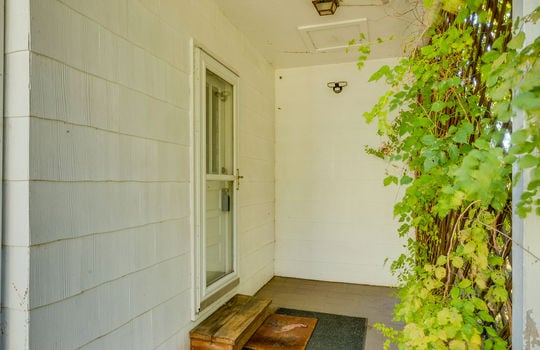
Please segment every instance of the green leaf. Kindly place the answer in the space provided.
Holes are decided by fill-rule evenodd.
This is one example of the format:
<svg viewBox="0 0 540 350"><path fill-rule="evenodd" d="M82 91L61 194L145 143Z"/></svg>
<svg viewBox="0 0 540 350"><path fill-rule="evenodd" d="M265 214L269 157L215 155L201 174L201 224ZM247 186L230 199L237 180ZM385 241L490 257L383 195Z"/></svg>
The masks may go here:
<svg viewBox="0 0 540 350"><path fill-rule="evenodd" d="M443 267L440 266L435 269L435 275L437 279L441 280L446 277L446 269Z"/></svg>
<svg viewBox="0 0 540 350"><path fill-rule="evenodd" d="M452 350L467 350L467 347L465 342L461 340L457 340L453 339L449 344L449 349Z"/></svg>
<svg viewBox="0 0 540 350"><path fill-rule="evenodd" d="M369 55L371 51L371 48L369 46L365 45L360 45L359 47L358 45L357 51L365 55Z"/></svg>
<svg viewBox="0 0 540 350"><path fill-rule="evenodd" d="M521 130L514 131L512 134L511 139L513 144L523 143L527 140L529 133L527 129L519 129Z"/></svg>
<svg viewBox="0 0 540 350"><path fill-rule="evenodd" d="M509 155L505 156L504 161L505 163L510 164L514 163L517 158L516 156L512 154L507 154Z"/></svg>
<svg viewBox="0 0 540 350"><path fill-rule="evenodd" d="M493 322L495 321L493 317L486 311L481 311L477 313L479 314L478 315L481 320L488 322Z"/></svg>
<svg viewBox="0 0 540 350"><path fill-rule="evenodd" d="M471 286L472 285L472 281L469 279L462 279L458 284L459 287L463 289L465 289Z"/></svg>
<svg viewBox="0 0 540 350"><path fill-rule="evenodd" d="M445 264L446 264L447 260L447 259L445 255L442 255L437 258L436 266L437 264L437 266L441 266Z"/></svg>
<svg viewBox="0 0 540 350"><path fill-rule="evenodd" d="M479 139L474 142L474 146L479 149L482 150L488 150L492 149L491 143L486 140L482 139Z"/></svg>
<svg viewBox="0 0 540 350"><path fill-rule="evenodd" d="M535 156L531 154L527 154L518 160L518 162L520 169L524 169L534 167L538 165L539 161L539 159Z"/></svg>
<svg viewBox="0 0 540 350"><path fill-rule="evenodd" d="M498 58L500 54L498 51L493 50L486 52L482 57L482 61L486 63L492 62ZM494 43L494 46L499 43L499 44L503 42L500 40L498 40L502 38L498 38Z"/></svg>
<svg viewBox="0 0 540 350"><path fill-rule="evenodd" d="M444 308L438 312L437 315L437 320L439 324L443 325L448 323L451 316L450 314L450 310L448 308Z"/></svg>
<svg viewBox="0 0 540 350"><path fill-rule="evenodd" d="M521 81L520 91L531 91L538 87L538 81L540 81L540 70L534 69L532 70L527 72L527 73L523 78L522 83Z"/></svg>
<svg viewBox="0 0 540 350"><path fill-rule="evenodd" d="M488 310L487 305L485 301L477 297L475 297L471 299L471 300L477 310Z"/></svg>
<svg viewBox="0 0 540 350"><path fill-rule="evenodd" d="M464 122L459 128L454 137L453 140L458 143L468 143L469 139L469 137L473 132L474 128L472 124L469 122Z"/></svg>
<svg viewBox="0 0 540 350"><path fill-rule="evenodd" d="M466 255L470 255L474 252L476 248L476 244L472 241L467 243L463 246L463 254Z"/></svg>
<svg viewBox="0 0 540 350"><path fill-rule="evenodd" d="M487 334L492 337L498 337L499 335L496 330L495 330L491 327L486 327L484 328ZM506 350L506 347L505 348Z"/></svg>
<svg viewBox="0 0 540 350"><path fill-rule="evenodd" d="M522 47L525 39L525 35L524 32L520 32L515 36L508 42L507 47L510 49L518 49Z"/></svg>
<svg viewBox="0 0 540 350"><path fill-rule="evenodd" d="M491 278L496 285L504 286L506 279L504 275L501 271L493 271L491 274Z"/></svg>
<svg viewBox="0 0 540 350"><path fill-rule="evenodd" d="M475 280L475 282L478 288L482 289L482 290L487 288L487 286L486 281L482 275L478 275Z"/></svg>
<svg viewBox="0 0 540 350"><path fill-rule="evenodd" d="M429 9L429 8L433 7L434 3L434 0L424 0L423 3L424 3L424 7Z"/></svg>
<svg viewBox="0 0 540 350"><path fill-rule="evenodd" d="M464 262L463 258L459 256L456 256L452 258L452 264L454 267L459 269L463 267L464 263Z"/></svg>
<svg viewBox="0 0 540 350"><path fill-rule="evenodd" d="M514 97L512 101L512 105L518 108L525 110L531 110L540 108L540 96L535 94L531 92L524 92L526 93L521 93Z"/></svg>
<svg viewBox="0 0 540 350"><path fill-rule="evenodd" d="M492 70L496 69L497 68L501 65L506 61L507 53L505 52L501 54L500 55L492 64Z"/></svg>
<svg viewBox="0 0 540 350"><path fill-rule="evenodd" d="M438 160L434 157L428 157L430 158L426 158L423 163L423 168L424 172L428 172L436 166Z"/></svg>
<svg viewBox="0 0 540 350"><path fill-rule="evenodd" d="M493 287L492 294L493 296L496 301L501 301L503 302L508 300L508 293L506 289L502 287L495 287L494 289Z"/></svg>
<svg viewBox="0 0 540 350"><path fill-rule="evenodd" d="M377 81L383 77L383 76L390 77L391 75L391 70L389 66L388 65L384 65L374 73L371 75L368 81L370 82L373 81Z"/></svg>
<svg viewBox="0 0 540 350"><path fill-rule="evenodd" d="M393 183L397 184L398 182L398 178L395 176L387 176L383 181L384 186L387 186Z"/></svg>
<svg viewBox="0 0 540 350"><path fill-rule="evenodd" d="M463 4L463 0L447 0L443 2L443 9L448 12L455 14L457 14L460 8Z"/></svg>
<svg viewBox="0 0 540 350"><path fill-rule="evenodd" d="M406 175L404 176L400 179L400 184L402 185L406 185L412 183L413 179L412 177Z"/></svg>
<svg viewBox="0 0 540 350"><path fill-rule="evenodd" d="M431 111L434 112L439 112L443 110L446 107L447 103L443 101L436 101L432 104L431 109Z"/></svg>
<svg viewBox="0 0 540 350"><path fill-rule="evenodd" d="M503 122L508 122L511 118L513 115L512 111L510 108L511 103L507 101L502 101L504 102L495 103L493 107L494 112L497 117L497 119Z"/></svg>
<svg viewBox="0 0 540 350"><path fill-rule="evenodd" d="M429 146L433 145L436 139L434 135L428 134L429 135L424 135L421 139L421 141L424 145Z"/></svg>

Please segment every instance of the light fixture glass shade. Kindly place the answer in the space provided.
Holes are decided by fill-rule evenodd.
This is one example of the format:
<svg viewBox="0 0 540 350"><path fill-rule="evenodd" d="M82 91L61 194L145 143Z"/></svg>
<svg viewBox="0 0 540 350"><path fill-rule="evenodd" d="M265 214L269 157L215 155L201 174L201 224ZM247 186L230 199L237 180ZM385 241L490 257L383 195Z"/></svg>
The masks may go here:
<svg viewBox="0 0 540 350"><path fill-rule="evenodd" d="M338 0L313 0L312 2L320 16L330 15L334 14L338 6Z"/></svg>

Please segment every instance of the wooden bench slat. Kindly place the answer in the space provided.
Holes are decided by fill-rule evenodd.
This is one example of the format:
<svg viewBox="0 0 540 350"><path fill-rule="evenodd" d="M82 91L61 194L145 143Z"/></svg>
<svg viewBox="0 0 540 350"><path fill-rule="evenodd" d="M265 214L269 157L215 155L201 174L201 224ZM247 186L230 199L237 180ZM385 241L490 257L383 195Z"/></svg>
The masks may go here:
<svg viewBox="0 0 540 350"><path fill-rule="evenodd" d="M228 317L226 324L214 333L214 338L227 339L236 339L243 331L246 328L261 314L268 305L264 300L250 299L244 304L239 306L232 317Z"/></svg>
<svg viewBox="0 0 540 350"><path fill-rule="evenodd" d="M202 337L211 339L214 335L217 332L227 323L229 319L233 317L235 313L237 308L242 304L246 302L248 297L244 295L237 295L223 305L204 321L191 331L190 333L198 337L196 338Z"/></svg>
<svg viewBox="0 0 540 350"><path fill-rule="evenodd" d="M258 299L248 296L238 294L230 300L190 332L191 344L191 349L242 349L243 346L255 332L264 321L269 314L268 307L271 303L271 299Z"/></svg>

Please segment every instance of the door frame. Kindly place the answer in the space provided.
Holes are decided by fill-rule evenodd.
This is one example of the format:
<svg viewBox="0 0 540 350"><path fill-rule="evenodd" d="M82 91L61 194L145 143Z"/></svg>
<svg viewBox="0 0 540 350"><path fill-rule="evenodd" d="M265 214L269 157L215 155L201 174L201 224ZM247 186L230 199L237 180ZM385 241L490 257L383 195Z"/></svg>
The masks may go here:
<svg viewBox="0 0 540 350"><path fill-rule="evenodd" d="M239 168L238 155L239 144L238 135L238 114L239 76L232 70L209 54L201 46L193 45L193 124L193 181L192 204L193 212L192 259L193 308L192 313L192 320L197 319L200 313L213 304L239 284L237 229L237 191L233 190L231 194L232 206L233 253L232 272L206 288L205 277L205 244L206 238L205 234L206 182L206 144L205 140L206 124L206 70L209 70L233 86L233 171ZM238 180L235 176L233 187L234 189Z"/></svg>

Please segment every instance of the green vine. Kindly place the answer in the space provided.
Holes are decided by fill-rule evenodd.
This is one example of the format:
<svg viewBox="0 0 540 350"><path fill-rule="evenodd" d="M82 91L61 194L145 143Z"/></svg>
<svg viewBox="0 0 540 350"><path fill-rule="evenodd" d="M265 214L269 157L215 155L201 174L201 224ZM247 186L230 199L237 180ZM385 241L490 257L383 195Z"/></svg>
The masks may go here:
<svg viewBox="0 0 540 350"><path fill-rule="evenodd" d="M376 326L389 338L386 349L392 341L401 349L508 349L511 336L511 249L512 183L512 166L516 165L516 177L527 176L527 185L516 208L517 214L523 217L532 212L540 216L540 124L540 38L536 38L524 47L525 35L521 26L527 22L536 23L540 16L540 8L512 25L510 0L497 1L461 0L432 1L425 0L424 5L435 20L429 24L425 34L427 43L393 67L385 66L372 75L371 80L384 79L391 87L364 116L369 123L377 119L379 134L386 138L380 148L367 148L367 152L390 162L401 171L387 175L383 184L406 185L405 195L393 209L401 224L398 234L408 238L407 252L391 265L400 282L399 297L401 301L395 308L395 319L405 324L401 331L381 325ZM368 45L360 45L359 68L370 53ZM512 130L517 115L522 115L523 125Z"/></svg>

